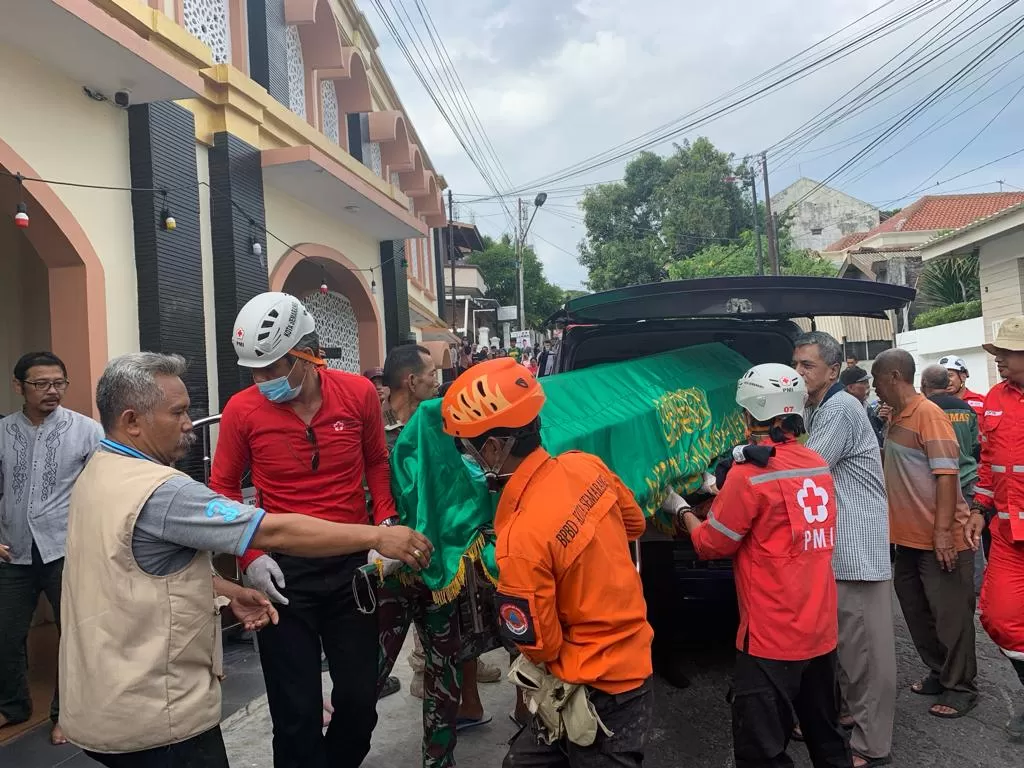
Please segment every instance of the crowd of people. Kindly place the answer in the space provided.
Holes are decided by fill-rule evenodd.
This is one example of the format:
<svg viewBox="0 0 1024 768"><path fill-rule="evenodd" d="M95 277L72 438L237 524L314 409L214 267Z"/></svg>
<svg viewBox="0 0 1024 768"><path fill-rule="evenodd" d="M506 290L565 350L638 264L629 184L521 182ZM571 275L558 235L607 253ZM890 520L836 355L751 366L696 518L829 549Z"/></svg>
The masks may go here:
<svg viewBox="0 0 1024 768"><path fill-rule="evenodd" d="M100 423L60 405L70 380L64 363L48 352L26 354L14 368L14 386L25 406L0 424L0 612L0 727L31 716L24 647L39 594L52 604L61 631L58 685L51 712L53 743L70 740L103 766L228 766L220 728L221 608L257 635L273 730L274 768L359 767L370 750L378 698L396 687L392 670L414 626L414 692L422 698L423 768L455 766L458 732L489 723L477 685L502 676L479 656L500 646L509 649L518 728L504 766L642 766L654 710L650 624L632 548L647 526L633 494L599 458L581 452L549 455L541 442L542 376L554 373L558 340L526 349L464 346L459 375L442 393L441 420L470 473L498 496L494 524L497 582L492 589L496 617L484 633L466 625L474 600L439 602L421 580L393 575L429 566L434 546L422 534L400 524L390 484L389 452L420 404L439 396L437 364L424 346L396 346L381 367L357 375L326 368L312 315L291 295L265 292L250 300L236 318L231 346L255 383L232 397L224 408L208 487L172 467L195 445L182 357L142 351L111 360L95 390ZM1010 318L987 347L1003 380L984 397L968 390L965 361L949 356L917 373L913 356L897 348L879 354L868 373L828 333L812 332L795 339L792 363L755 365L736 384L749 440L718 460L699 495L687 499L666 488L663 507L702 559L732 558L740 612L731 700L736 768L788 765L791 741L805 741L815 768L889 765L897 697L893 591L927 674L912 686L935 718L963 718L979 701L974 613L979 588L982 625L1024 682L1024 454L1024 318ZM356 600L352 581L369 564L382 576L372 613ZM245 583L223 580L211 566L214 552L237 556ZM330 703L322 701L321 656L333 682ZM1024 737L1023 708L1006 727L1012 737ZM255 490L255 503L242 501L245 477Z"/></svg>

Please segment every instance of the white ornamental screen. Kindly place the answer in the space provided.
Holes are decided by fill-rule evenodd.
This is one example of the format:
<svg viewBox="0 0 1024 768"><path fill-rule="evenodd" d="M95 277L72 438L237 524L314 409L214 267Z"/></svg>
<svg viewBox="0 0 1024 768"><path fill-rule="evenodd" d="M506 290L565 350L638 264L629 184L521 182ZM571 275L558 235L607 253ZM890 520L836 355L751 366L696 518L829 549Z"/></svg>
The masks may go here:
<svg viewBox="0 0 1024 768"><path fill-rule="evenodd" d="M304 63L299 32L296 26L291 25L287 27L286 40L286 54L289 91L289 108L296 114L305 119L306 113L305 72Z"/></svg>
<svg viewBox="0 0 1024 768"><path fill-rule="evenodd" d="M336 144L340 144L339 137L339 117L335 83L330 80L321 81L321 106L323 133Z"/></svg>
<svg viewBox="0 0 1024 768"><path fill-rule="evenodd" d="M358 321L349 299L341 294L331 291L325 294L318 292L312 293L303 299L303 303L315 319L321 346L340 348L340 359L331 359L327 361L329 367L355 373L360 373Z"/></svg>
<svg viewBox="0 0 1024 768"><path fill-rule="evenodd" d="M229 0L183 0L182 6L183 26L194 36L210 47L216 63L228 62L231 58L231 42L229 12Z"/></svg>

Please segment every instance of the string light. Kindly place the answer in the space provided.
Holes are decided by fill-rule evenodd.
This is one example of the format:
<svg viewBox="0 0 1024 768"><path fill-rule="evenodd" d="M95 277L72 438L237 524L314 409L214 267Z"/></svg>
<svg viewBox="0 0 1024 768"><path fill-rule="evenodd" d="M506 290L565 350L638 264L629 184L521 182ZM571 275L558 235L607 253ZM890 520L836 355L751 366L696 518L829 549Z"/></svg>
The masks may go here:
<svg viewBox="0 0 1024 768"><path fill-rule="evenodd" d="M170 212L167 202L167 190L161 190L163 205L160 216L161 220L161 225L165 230L170 231L175 230L177 225L176 221Z"/></svg>
<svg viewBox="0 0 1024 768"><path fill-rule="evenodd" d="M16 212L14 216L15 225L19 228L25 229L29 227L30 221L26 205L23 199L23 178L19 172L15 177L17 181L19 189L19 201L16 206Z"/></svg>
<svg viewBox="0 0 1024 768"><path fill-rule="evenodd" d="M209 182L202 181L192 184L160 188L94 184L26 176L0 169L0 176L7 176L16 179L19 184L24 181L59 186L97 190L158 193L162 196L163 202L160 218L160 227L171 232L178 226L167 203L167 196L169 191L195 191L201 186L205 186L211 194L227 202L248 220L253 232L250 245L253 255L263 256L263 246L256 235L261 231L269 239L275 240L287 249L296 253L304 259L313 260L308 255L264 226L259 226L249 212L228 194L214 188ZM371 272L372 289L375 285L372 279L373 270L400 259L399 264L406 269L408 265L407 259L403 255L381 260L379 267L346 267L351 272ZM15 216L17 226L24 228L28 226L27 206L19 202Z"/></svg>
<svg viewBox="0 0 1024 768"><path fill-rule="evenodd" d="M371 286L370 288L371 292L371 296L376 296L376 283L374 279L373 269L371 268L370 273L371 271Z"/></svg>
<svg viewBox="0 0 1024 768"><path fill-rule="evenodd" d="M319 289L321 294L326 295L329 291L327 283L327 276L326 269L322 266L322 281Z"/></svg>

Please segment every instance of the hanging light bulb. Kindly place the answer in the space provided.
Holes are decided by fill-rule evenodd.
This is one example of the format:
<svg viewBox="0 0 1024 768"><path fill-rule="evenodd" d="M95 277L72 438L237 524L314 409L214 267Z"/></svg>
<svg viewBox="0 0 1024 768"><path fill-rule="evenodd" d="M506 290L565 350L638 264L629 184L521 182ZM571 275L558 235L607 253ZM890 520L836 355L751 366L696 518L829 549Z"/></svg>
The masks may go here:
<svg viewBox="0 0 1024 768"><path fill-rule="evenodd" d="M328 287L326 283L326 282L321 283L321 284L319 289L321 294L327 294L329 291Z"/></svg>
<svg viewBox="0 0 1024 768"><path fill-rule="evenodd" d="M171 214L166 201L167 195L166 190L162 190L161 193L163 197L163 207L160 216L162 228L168 231L172 231L176 229L176 221Z"/></svg>
<svg viewBox="0 0 1024 768"><path fill-rule="evenodd" d="M24 229L29 227L30 221L27 211L27 205L23 202L19 202L16 207L16 212L14 216L15 225L19 228Z"/></svg>
<svg viewBox="0 0 1024 768"><path fill-rule="evenodd" d="M254 237L251 240L251 251L253 255L258 257L262 256L263 250L261 243Z"/></svg>
<svg viewBox="0 0 1024 768"><path fill-rule="evenodd" d="M376 296L377 291L376 290L376 284L374 280L371 280L371 295Z"/></svg>
<svg viewBox="0 0 1024 768"><path fill-rule="evenodd" d="M16 206L16 212L14 216L15 225L19 228L25 229L29 227L30 220L27 210L27 206L21 198L21 193L23 178L19 171L15 176L19 189L19 201Z"/></svg>

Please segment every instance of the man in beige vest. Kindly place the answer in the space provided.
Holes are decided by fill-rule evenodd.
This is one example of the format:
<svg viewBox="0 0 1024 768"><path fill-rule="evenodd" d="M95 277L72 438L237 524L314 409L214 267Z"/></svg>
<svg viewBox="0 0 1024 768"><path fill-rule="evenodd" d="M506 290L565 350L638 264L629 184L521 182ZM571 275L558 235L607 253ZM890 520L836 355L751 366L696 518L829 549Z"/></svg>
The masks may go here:
<svg viewBox="0 0 1024 768"><path fill-rule="evenodd" d="M375 549L417 569L427 564L432 547L424 537L408 528L338 524L299 514L264 515L264 511L218 495L169 466L184 455L194 442L187 391L181 379L186 364L180 356L144 352L120 356L109 363L97 387L97 404L107 437L82 473L72 493L63 584L60 678L63 728L68 739L96 761L112 768L139 766L226 768L228 764L221 733L219 605L229 603L247 626L262 627L275 617L265 597L213 577L211 553L241 553L250 547L308 557L324 557Z"/></svg>

